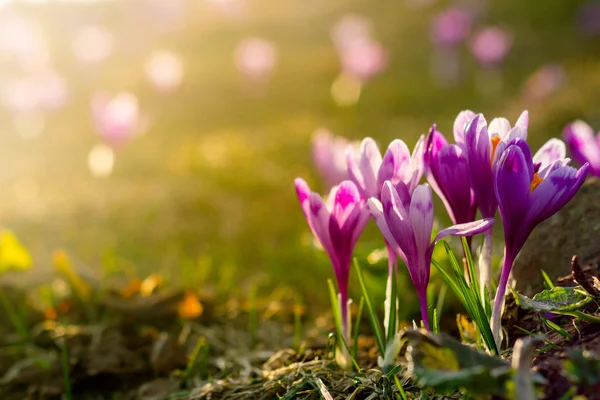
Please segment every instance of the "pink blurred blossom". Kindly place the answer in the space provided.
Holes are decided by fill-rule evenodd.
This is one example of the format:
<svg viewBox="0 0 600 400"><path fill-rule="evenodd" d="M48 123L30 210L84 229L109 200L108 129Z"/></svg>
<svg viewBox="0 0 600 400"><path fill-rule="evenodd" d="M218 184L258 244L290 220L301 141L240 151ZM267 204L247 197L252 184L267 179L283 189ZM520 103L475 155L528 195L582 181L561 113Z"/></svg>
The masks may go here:
<svg viewBox="0 0 600 400"><path fill-rule="evenodd" d="M44 34L40 28L28 18L9 12L0 15L0 52L15 60L18 65L25 69L36 69L46 67L50 61L50 50Z"/></svg>
<svg viewBox="0 0 600 400"><path fill-rule="evenodd" d="M349 14L340 19L333 27L331 33L332 40L337 51L340 61L343 73L354 78L364 82L385 70L388 64L388 52L383 46L372 37L372 30L371 23L366 19L360 16L353 14Z"/></svg>
<svg viewBox="0 0 600 400"><path fill-rule="evenodd" d="M112 53L114 45L114 37L107 29L101 26L86 26L74 34L71 44L72 51L77 59L81 62L91 64L99 63L107 59Z"/></svg>
<svg viewBox="0 0 600 400"><path fill-rule="evenodd" d="M484 66L494 66L500 64L504 59L510 50L513 42L512 35L507 31L498 27L490 26L479 30L474 36L470 42L470 51L480 64Z"/></svg>
<svg viewBox="0 0 600 400"><path fill-rule="evenodd" d="M596 1L590 1L581 5L581 6L578 12L576 22L582 33L592 36L599 35L600 33L600 4Z"/></svg>
<svg viewBox="0 0 600 400"><path fill-rule="evenodd" d="M315 166L328 188L330 188L340 183L344 180L348 179L347 164L347 149L352 145L356 153L358 153L359 144L340 136L334 136L331 132L324 128L319 128L312 134L312 155Z"/></svg>
<svg viewBox="0 0 600 400"><path fill-rule="evenodd" d="M337 49L341 49L345 47L350 46L357 41L361 41L372 37L372 25L368 19L356 14L347 14L338 21L333 27L331 31L331 37L333 42Z"/></svg>
<svg viewBox="0 0 600 400"><path fill-rule="evenodd" d="M0 97L3 105L10 110L18 113L41 112L47 112L57 110L64 106L68 99L69 91L68 83L63 77L53 70L45 69L26 75L10 79L4 82L0 87Z"/></svg>
<svg viewBox="0 0 600 400"><path fill-rule="evenodd" d="M101 137L114 147L121 145L131 140L143 132L145 124L142 118L137 97L133 94L129 92L121 92L112 97L108 93L100 92L94 95L91 100L91 106L93 119L97 130Z"/></svg>
<svg viewBox="0 0 600 400"><path fill-rule="evenodd" d="M363 41L358 41L347 47L342 50L339 55L341 62L342 68L345 73L362 81L367 81L372 77L382 72L387 68L388 62L388 52L378 42L371 40L365 40Z"/></svg>
<svg viewBox="0 0 600 400"><path fill-rule="evenodd" d="M230 17L235 17L240 16L243 12L246 5L246 0L205 0L208 4L220 13L225 16Z"/></svg>
<svg viewBox="0 0 600 400"><path fill-rule="evenodd" d="M524 95L534 99L542 99L556 92L564 84L565 78L565 71L560 65L554 64L546 64L534 72L528 79L524 88Z"/></svg>
<svg viewBox="0 0 600 400"><path fill-rule="evenodd" d="M185 0L146 0L147 8L150 14L150 17L155 29L166 32L184 28L187 22L188 12L188 5L189 1ZM131 2L136 12L139 12L139 7L135 2Z"/></svg>
<svg viewBox="0 0 600 400"><path fill-rule="evenodd" d="M156 50L147 59L144 68L146 76L152 85L158 90L164 92L171 92L180 86L183 78L184 71L183 62L180 56L173 52L166 50Z"/></svg>
<svg viewBox="0 0 600 400"><path fill-rule="evenodd" d="M238 69L246 78L256 81L263 81L268 80L276 65L278 56L276 47L270 42L264 39L256 37L250 37L241 41L235 49L235 62Z"/></svg>
<svg viewBox="0 0 600 400"><path fill-rule="evenodd" d="M470 32L472 24L472 17L470 13L457 7L450 7L434 17L431 24L431 37L433 42L439 45L450 46L458 45L466 40Z"/></svg>

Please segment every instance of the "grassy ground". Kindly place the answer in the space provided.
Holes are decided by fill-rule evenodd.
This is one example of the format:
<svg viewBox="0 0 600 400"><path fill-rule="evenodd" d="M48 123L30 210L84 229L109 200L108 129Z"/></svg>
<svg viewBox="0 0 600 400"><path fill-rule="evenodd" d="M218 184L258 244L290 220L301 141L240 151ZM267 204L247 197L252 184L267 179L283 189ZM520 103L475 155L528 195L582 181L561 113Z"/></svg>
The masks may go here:
<svg viewBox="0 0 600 400"><path fill-rule="evenodd" d="M245 296L256 285L265 296L278 287L298 292L313 311L327 304L325 278L332 276L325 256L314 248L293 191L293 177L304 176L315 187L319 182L310 162L310 135L318 126L326 126L336 133L356 139L371 135L383 145L398 137L412 144L435 121L448 134L455 114L466 108L514 119L525 107L531 111L531 141L534 147L559 133L566 122L581 117L600 127L599 40L581 35L574 18L580 1L483 2L481 23L504 25L515 33L515 45L500 72L504 83L501 91L490 96L477 88L482 72L463 49L464 79L457 87L443 88L430 76L431 47L428 26L431 17L443 4L414 9L398 1L335 1L313 2L256 0L239 19L224 18L202 2L187 1L186 28L161 33L143 6L133 1L83 5L48 5L22 8L46 29L58 70L69 78L72 88L70 105L48 117L45 133L33 139L23 139L15 134L10 113L0 114L0 172L2 225L15 231L34 256L35 269L27 277L44 283L52 272L50 254L59 247L71 252L80 268L101 274L114 270L141 277L157 271L177 285L199 287L226 296ZM332 101L328 89L340 70L329 36L330 26L347 11L360 13L374 20L376 35L392 52L388 70L368 83L357 106L341 109ZM88 150L99 140L93 129L87 102L92 89L130 90L138 94L151 123L148 133L118 151L115 173L108 179L94 179L85 167ZM273 41L279 50L279 64L268 87L258 90L243 82L232 63L233 48L246 35L258 35ZM75 28L90 23L106 24L117 36L115 57L92 69L76 64L67 47ZM145 81L141 70L144 57L157 46L179 51L187 62L184 86L172 95L157 95ZM564 66L567 82L558 92L542 100L529 100L523 88L532 71L550 61ZM357 253L362 259L379 243L374 228L359 245ZM384 275L384 266L370 268L374 275Z"/></svg>

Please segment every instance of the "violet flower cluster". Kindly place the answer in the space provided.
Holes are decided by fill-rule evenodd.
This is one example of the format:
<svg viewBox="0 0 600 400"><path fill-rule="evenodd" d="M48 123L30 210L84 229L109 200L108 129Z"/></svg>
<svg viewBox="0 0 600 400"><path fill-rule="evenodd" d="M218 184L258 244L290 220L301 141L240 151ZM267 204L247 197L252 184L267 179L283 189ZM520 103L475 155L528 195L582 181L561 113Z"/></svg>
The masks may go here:
<svg viewBox="0 0 600 400"><path fill-rule="evenodd" d="M391 281L398 256L404 262L419 299L422 323L429 329L427 294L433 250L437 241L449 235L471 237L480 233L485 233L479 261L479 275L483 300L492 298L491 240L495 214L498 209L504 225L505 239L504 260L494 301L491 324L496 342L500 341L500 318L509 275L515 258L536 226L568 203L583 183L589 169L600 172L600 145L590 128L581 121L566 127L565 135L575 157L583 166L579 169L569 166L565 145L560 139L551 139L533 156L527 141L529 113L523 112L513 126L505 118L495 118L488 124L483 115L466 110L457 115L453 129L454 143L449 143L434 124L427 136L419 139L412 153L403 141L395 140L389 145L383 157L373 138L364 139L357 153L351 145L347 149L346 165L340 167L338 150L334 171L320 171L331 176L348 178L332 189L326 202L301 179L296 179L296 191L310 228L329 256L336 277L345 338L349 338L348 279L353 249L371 215L381 232L388 250L389 268L388 286L396 283ZM441 199L454 225L440 231L431 241L434 219L432 189ZM420 184L423 174L429 183ZM320 169L328 164L320 161ZM475 219L478 211L482 219Z"/></svg>

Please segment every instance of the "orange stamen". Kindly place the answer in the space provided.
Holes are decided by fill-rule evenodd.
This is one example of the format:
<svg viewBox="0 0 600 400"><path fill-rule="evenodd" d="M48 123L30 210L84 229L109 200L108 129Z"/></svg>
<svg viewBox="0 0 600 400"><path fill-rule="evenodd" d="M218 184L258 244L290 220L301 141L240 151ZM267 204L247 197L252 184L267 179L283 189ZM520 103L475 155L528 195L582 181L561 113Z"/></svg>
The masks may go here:
<svg viewBox="0 0 600 400"><path fill-rule="evenodd" d="M543 178L541 178L537 172L536 172L533 177L530 187L530 192L532 192L540 185L543 180Z"/></svg>
<svg viewBox="0 0 600 400"><path fill-rule="evenodd" d="M492 148L490 160L490 164L493 163L494 158L497 147L501 140L502 139L498 136L494 136L490 139L491 141Z"/></svg>

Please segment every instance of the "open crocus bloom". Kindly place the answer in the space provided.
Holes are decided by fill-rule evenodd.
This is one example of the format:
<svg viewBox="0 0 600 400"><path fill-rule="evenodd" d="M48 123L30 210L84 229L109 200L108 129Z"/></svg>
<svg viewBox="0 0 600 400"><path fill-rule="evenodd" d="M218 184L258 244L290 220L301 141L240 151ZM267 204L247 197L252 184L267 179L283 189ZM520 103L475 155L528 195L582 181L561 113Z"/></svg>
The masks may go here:
<svg viewBox="0 0 600 400"><path fill-rule="evenodd" d="M595 135L593 130L588 124L580 120L578 120L564 127L564 137L569 149L570 153L577 163L582 165L588 162L590 166L590 173L595 176L600 176L600 134Z"/></svg>
<svg viewBox="0 0 600 400"><path fill-rule="evenodd" d="M469 179L465 179L469 174L468 160L464 144L457 141L457 144L449 144L441 132L437 131L435 124L427 136L425 149L425 171L428 182L442 200L450 217L454 223L466 223L474 220L477 209L473 192ZM460 130L455 129L455 137L462 137ZM460 114L458 120L464 117Z"/></svg>
<svg viewBox="0 0 600 400"><path fill-rule="evenodd" d="M525 140L527 136L528 120L528 111L523 111L512 129L506 118L495 118L488 124L482 114L473 115L466 127L464 137L465 147L469 164L469 173L476 202L481 212L483 217L493 217L497 209L497 202L493 184L493 171L503 149L510 140L518 138Z"/></svg>
<svg viewBox="0 0 600 400"><path fill-rule="evenodd" d="M383 158L374 140L368 136L361 143L359 153L355 154L352 148L347 149L347 161L349 178L354 182L365 199L372 197L379 198L383 184L387 179L395 185L402 181L411 195L423 175L424 164L423 162L424 138L422 135L415 146L412 156L407 146L402 140L397 139L391 142Z"/></svg>
<svg viewBox="0 0 600 400"><path fill-rule="evenodd" d="M346 340L350 337L347 331L349 326L347 309L348 297L348 279L353 249L358 239L370 217L369 212L354 183L350 181L343 181L339 186L335 186L331 191L325 203L319 194L311 191L306 182L300 178L295 179L296 191L303 211L311 230L326 251L331 261L336 278L341 299L340 303L343 327Z"/></svg>
<svg viewBox="0 0 600 400"><path fill-rule="evenodd" d="M402 200L397 189L390 181L385 181L381 195L381 201L373 197L369 199L368 204L372 214L379 228L387 241L403 260L408 268L411 279L419 297L422 319L425 327L429 329L426 291L430 275L430 267L433 250L436 242L448 235L461 236L471 236L487 230L493 223L493 218L455 225L439 232L433 241L430 240L433 227L434 216L432 192L428 184L418 185L408 203Z"/></svg>
<svg viewBox="0 0 600 400"><path fill-rule="evenodd" d="M515 139L507 144L499 159L498 165L494 173L494 186L505 231L505 248L504 263L492 313L492 330L499 345L500 319L502 306L508 278L515 258L525 243L529 235L537 225L554 214L571 200L583 183L590 165L586 163L578 170L568 165L569 159L554 159L540 156L537 160L531 156L531 152L526 142L521 139ZM541 154L554 154L555 150L545 151Z"/></svg>

